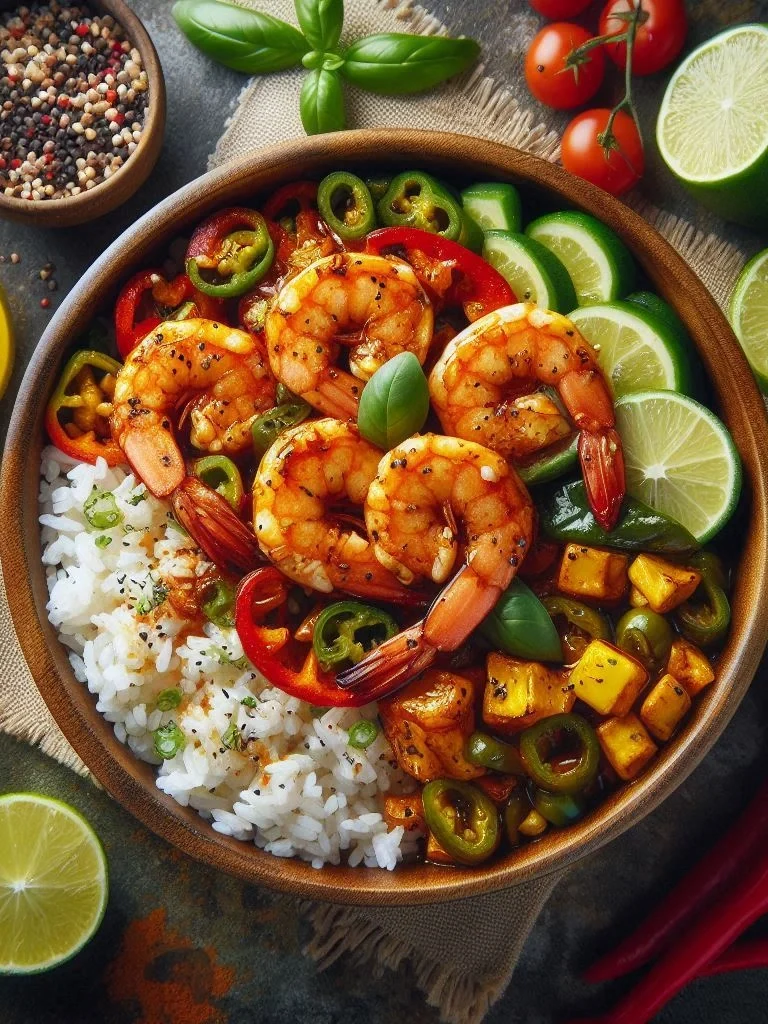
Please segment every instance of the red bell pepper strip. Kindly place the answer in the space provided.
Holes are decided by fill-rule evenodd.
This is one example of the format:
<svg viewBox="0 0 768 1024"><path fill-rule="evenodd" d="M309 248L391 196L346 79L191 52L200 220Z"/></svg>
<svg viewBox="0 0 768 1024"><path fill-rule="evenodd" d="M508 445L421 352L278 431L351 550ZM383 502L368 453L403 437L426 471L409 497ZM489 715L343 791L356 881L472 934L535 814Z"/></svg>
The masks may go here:
<svg viewBox="0 0 768 1024"><path fill-rule="evenodd" d="M272 628L263 624L266 615L287 602L290 582L273 566L253 571L241 581L237 591L235 606L235 626L241 641L245 655L270 683L292 696L319 707L358 707L370 702L370 698L358 692L344 690L337 686L335 673L321 671L312 648L297 668L292 668L289 663L301 661L303 653L297 658L293 657L291 632L285 627Z"/></svg>
<svg viewBox="0 0 768 1024"><path fill-rule="evenodd" d="M710 963L699 973L698 977L711 977L720 974L749 969L768 967L768 938L755 938L734 943L731 947Z"/></svg>
<svg viewBox="0 0 768 1024"><path fill-rule="evenodd" d="M381 255L393 254L402 255L409 262L409 253L421 253L431 260L446 264L453 272L453 282L444 294L445 303L450 306L462 305L469 320L475 320L495 310L517 302L516 297L506 280L489 264L479 256L454 241L420 229L400 227L390 227L376 230L367 235L366 252Z"/></svg>
<svg viewBox="0 0 768 1024"><path fill-rule="evenodd" d="M318 187L317 183L308 181L297 181L286 184L275 191L264 204L262 210L265 217L270 220L275 221L286 215L295 216L297 211L317 210L317 197ZM292 210L292 206L298 208Z"/></svg>
<svg viewBox="0 0 768 1024"><path fill-rule="evenodd" d="M743 871L746 860L768 840L768 779L760 788L732 827L728 829L695 866L666 896L635 931L588 968L584 976L589 982L599 982L619 977L635 970L652 960L672 944L682 928L729 883Z"/></svg>
<svg viewBox="0 0 768 1024"><path fill-rule="evenodd" d="M61 451L74 458L93 464L102 456L111 467L124 464L126 460L118 444L111 437L108 420L111 409L111 388L108 393L101 387L101 380L108 375L114 379L122 365L103 353L95 351L79 351L74 354L67 363L46 408L45 427L51 442ZM62 421L61 412L67 412L69 419ZM100 380L96 379L94 370L100 372Z"/></svg>

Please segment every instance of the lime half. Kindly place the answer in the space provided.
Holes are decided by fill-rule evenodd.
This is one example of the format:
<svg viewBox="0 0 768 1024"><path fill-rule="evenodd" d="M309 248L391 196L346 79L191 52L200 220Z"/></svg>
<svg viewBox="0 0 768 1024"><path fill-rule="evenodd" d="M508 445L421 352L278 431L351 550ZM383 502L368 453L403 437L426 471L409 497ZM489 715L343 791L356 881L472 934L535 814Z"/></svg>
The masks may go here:
<svg viewBox="0 0 768 1024"><path fill-rule="evenodd" d="M485 233L482 255L508 282L519 301L532 301L542 308L566 314L576 305L576 295L569 274L558 258L542 244L523 234L500 230L492 230Z"/></svg>
<svg viewBox="0 0 768 1024"><path fill-rule="evenodd" d="M61 802L31 792L0 796L0 973L32 973L46 970L68 959L80 950L94 934L102 919L107 901L107 863L101 844L87 821L76 810Z"/></svg>
<svg viewBox="0 0 768 1024"><path fill-rule="evenodd" d="M622 440L626 469L627 493L676 520L688 529L703 544L718 532L734 511L741 490L741 466L738 454L727 429L711 411L691 398L668 391L649 391L625 396L615 403L617 428Z"/></svg>
<svg viewBox="0 0 768 1024"><path fill-rule="evenodd" d="M594 217L577 211L567 211L542 216L528 225L525 233L551 251L565 267L573 283L580 306L622 298L633 288L635 274L634 262L628 249L613 231Z"/></svg>
<svg viewBox="0 0 768 1024"><path fill-rule="evenodd" d="M729 317L734 331L738 338L762 391L768 395L768 250L764 250L751 259L741 273L730 300Z"/></svg>
<svg viewBox="0 0 768 1024"><path fill-rule="evenodd" d="M768 35L768 26L755 24L737 26L722 32L698 48L683 61L669 82L660 110L657 125L657 141L662 157L670 169L702 202L723 217L749 222L768 217Z"/></svg>
<svg viewBox="0 0 768 1024"><path fill-rule="evenodd" d="M638 304L624 301L619 301L576 309L569 317L587 341L595 347L597 359L609 382L615 397L638 391L655 390L669 390L687 393L691 390L690 361L677 333L666 322Z"/></svg>

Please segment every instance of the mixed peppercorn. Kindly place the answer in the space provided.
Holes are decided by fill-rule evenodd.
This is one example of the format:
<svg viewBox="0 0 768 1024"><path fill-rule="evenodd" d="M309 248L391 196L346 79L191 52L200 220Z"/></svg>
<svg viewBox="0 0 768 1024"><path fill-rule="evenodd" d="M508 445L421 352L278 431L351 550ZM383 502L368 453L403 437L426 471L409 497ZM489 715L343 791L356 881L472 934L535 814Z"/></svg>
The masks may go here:
<svg viewBox="0 0 768 1024"><path fill-rule="evenodd" d="M109 178L121 168L140 143L148 101L148 80L140 55L118 23L109 15L92 14L85 5L51 4L33 4L0 14L0 56L4 66L0 86L0 183L6 196L30 200L55 199L76 196Z"/></svg>

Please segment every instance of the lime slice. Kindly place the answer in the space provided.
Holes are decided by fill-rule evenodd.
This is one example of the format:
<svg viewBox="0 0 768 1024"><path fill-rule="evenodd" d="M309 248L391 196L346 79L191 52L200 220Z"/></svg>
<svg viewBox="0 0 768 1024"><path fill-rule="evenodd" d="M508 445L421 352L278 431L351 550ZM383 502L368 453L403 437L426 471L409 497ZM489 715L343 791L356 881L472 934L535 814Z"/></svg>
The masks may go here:
<svg viewBox="0 0 768 1024"><path fill-rule="evenodd" d="M482 255L508 282L519 301L532 301L542 308L567 314L576 304L576 295L569 274L558 258L542 244L523 234L500 230L486 231Z"/></svg>
<svg viewBox="0 0 768 1024"><path fill-rule="evenodd" d="M657 121L657 141L661 155L670 169L702 202L723 217L750 222L768 215L768 26L753 24L736 26L721 33L692 52L679 66L667 86Z"/></svg>
<svg viewBox="0 0 768 1024"><path fill-rule="evenodd" d="M12 371L14 356L13 334L11 317L6 297L4 291L0 288L0 397L1 399L7 387Z"/></svg>
<svg viewBox="0 0 768 1024"><path fill-rule="evenodd" d="M636 303L617 301L578 309L570 314L570 318L587 341L595 347L598 361L610 383L614 397L645 390L668 390L689 393L691 389L690 362L686 351L677 334L662 320Z"/></svg>
<svg viewBox="0 0 768 1024"><path fill-rule="evenodd" d="M615 403L617 428L622 440L626 469L627 493L676 520L688 529L701 544L717 533L734 511L741 490L741 466L739 457L728 430L711 411L691 398L668 391L649 391L625 396Z"/></svg>
<svg viewBox="0 0 768 1024"><path fill-rule="evenodd" d="M574 210L542 216L528 225L525 233L555 254L568 271L575 289L579 306L608 301L622 297L632 290L635 276L635 266L629 250L612 230L592 216Z"/></svg>
<svg viewBox="0 0 768 1024"><path fill-rule="evenodd" d="M729 317L734 331L738 338L762 391L768 395L768 250L764 250L751 259L741 273L730 300Z"/></svg>
<svg viewBox="0 0 768 1024"><path fill-rule="evenodd" d="M520 477L527 486L533 486L545 483L558 478L568 473L576 466L578 459L578 434L557 446L551 446L541 455L525 465L519 465L515 467Z"/></svg>
<svg viewBox="0 0 768 1024"><path fill-rule="evenodd" d="M519 192L513 185L497 182L473 184L461 192L461 199L464 210L483 231L498 229L509 231L519 231L522 227L521 202Z"/></svg>
<svg viewBox="0 0 768 1024"><path fill-rule="evenodd" d="M32 793L19 793L0 796L0 973L32 973L49 969L76 954L93 935L101 922L107 902L107 863L101 844L87 821L75 810L62 802Z"/></svg>

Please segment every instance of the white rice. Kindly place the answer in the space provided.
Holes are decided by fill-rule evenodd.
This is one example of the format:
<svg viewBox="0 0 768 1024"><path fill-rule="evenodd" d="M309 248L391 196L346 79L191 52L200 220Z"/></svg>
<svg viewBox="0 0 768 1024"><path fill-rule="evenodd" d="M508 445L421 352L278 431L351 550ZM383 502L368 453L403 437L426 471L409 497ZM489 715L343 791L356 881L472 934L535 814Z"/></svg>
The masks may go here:
<svg viewBox="0 0 768 1024"><path fill-rule="evenodd" d="M414 781L401 771L382 732L364 752L348 746L348 728L361 718L376 719L376 704L360 709L331 709L319 718L313 717L310 706L273 687L246 662L236 630L208 624L190 635L187 621L176 612L164 589L177 581L201 575L211 566L176 526L167 503L152 497L134 477L99 460L96 466L76 462L52 446L43 450L40 495L43 554L49 592L48 615L68 650L74 673L96 698L96 707L113 726L116 736L140 758L158 766L157 787L183 805L193 806L218 832L249 841L279 857L301 857L317 868L328 862L390 869L416 849L418 834L388 829L381 814L382 794L411 792ZM94 488L112 492L124 521L105 531L89 525L82 507ZM163 761L155 751L153 731L173 720L183 732L186 744L171 758ZM170 712L157 709L157 694L171 687L182 690L182 703ZM222 738L233 725L241 737L232 750ZM243 698L255 698L255 707L242 704Z"/></svg>

